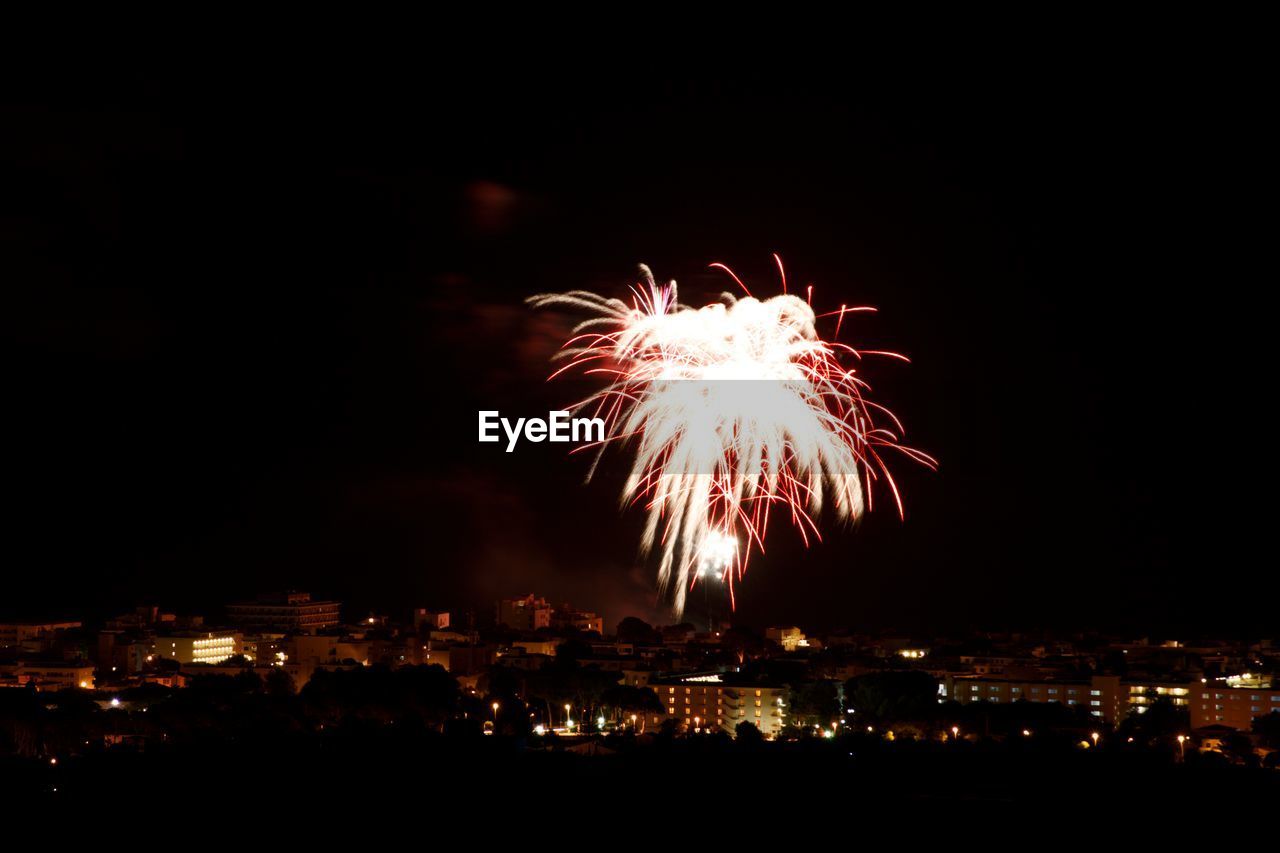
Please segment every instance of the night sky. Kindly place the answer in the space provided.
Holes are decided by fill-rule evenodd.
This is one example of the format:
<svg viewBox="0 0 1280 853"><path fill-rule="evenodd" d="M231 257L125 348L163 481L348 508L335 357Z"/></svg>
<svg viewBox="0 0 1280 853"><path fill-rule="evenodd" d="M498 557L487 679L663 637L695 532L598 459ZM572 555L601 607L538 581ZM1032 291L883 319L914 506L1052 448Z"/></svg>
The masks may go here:
<svg viewBox="0 0 1280 853"><path fill-rule="evenodd" d="M708 262L724 261L764 292L777 287L770 252L780 252L794 281L814 282L816 306L878 305L851 329L864 347L905 351L914 363L869 365L877 396L905 420L909 441L941 459L939 473L897 465L908 508L905 524L886 506L808 552L778 523L739 593L741 623L904 628L1114 628L1126 631L1268 631L1277 628L1271 504L1270 330L1263 299L1275 272L1240 268L1262 237L1258 84L1224 64L1132 45L972 61L844 63L783 69L721 64L682 77L675 62L457 67L442 63L214 68L194 64L74 67L8 88L0 118L0 258L5 419L2 616L101 615L145 601L191 613L287 586L350 602L349 616L426 606L463 610L529 590L603 612L609 625L628 613L658 620L651 568L636 556L640 514L619 512L616 473L584 486L586 462L559 445L477 445L476 409L531 417L574 401L587 385L545 382L550 354L574 318L524 308L525 295L575 287L620 294L645 261L688 302L726 289Z"/></svg>

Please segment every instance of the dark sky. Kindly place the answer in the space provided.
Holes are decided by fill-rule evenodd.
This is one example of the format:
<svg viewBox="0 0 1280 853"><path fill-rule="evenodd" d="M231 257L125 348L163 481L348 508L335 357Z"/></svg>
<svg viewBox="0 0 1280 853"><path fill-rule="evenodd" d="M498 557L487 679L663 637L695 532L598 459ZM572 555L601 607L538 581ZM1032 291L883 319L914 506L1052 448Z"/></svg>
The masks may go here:
<svg viewBox="0 0 1280 853"><path fill-rule="evenodd" d="M618 617L655 615L651 568L636 558L638 515L618 512L614 480L582 485L586 463L554 445L524 446L513 455L474 441L478 407L531 416L573 401L581 386L543 383L549 353L570 318L525 310L523 296L557 288L621 292L644 261L691 299L724 289L706 264L722 260L768 289L774 250L825 306L866 302L881 312L857 326L862 345L908 352L914 364L871 367L877 395L907 421L910 441L942 460L937 474L899 464L908 518L883 510L805 553L781 524L740 590L739 619L753 625L1269 630L1277 627L1270 495L1269 341L1260 297L1275 273L1242 273L1238 262L1263 236L1254 208L1264 192L1258 84L1217 56L1102 44L975 61L964 56L782 68L716 62L682 75L678 62L458 65L428 62L210 66L177 62L70 66L8 88L0 118L0 256L6 428L3 615L99 613L145 601L197 612L265 590L296 586L395 616L416 605L460 609L531 589Z"/></svg>

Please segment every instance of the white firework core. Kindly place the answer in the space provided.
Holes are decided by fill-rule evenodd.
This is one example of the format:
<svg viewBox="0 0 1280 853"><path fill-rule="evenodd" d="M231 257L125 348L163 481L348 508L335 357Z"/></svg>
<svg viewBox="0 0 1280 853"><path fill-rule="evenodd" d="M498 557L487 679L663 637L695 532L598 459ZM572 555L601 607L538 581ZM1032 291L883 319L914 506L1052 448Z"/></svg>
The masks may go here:
<svg viewBox="0 0 1280 853"><path fill-rule="evenodd" d="M643 265L644 284L634 288L630 303L584 291L530 297L534 306L559 305L589 310L594 316L579 325L559 355L575 367L610 378L607 385L574 407L604 418L608 429L601 450L614 443L633 453L632 468L623 490L623 504L643 503L648 513L641 544L642 553L657 552L659 585L673 588L675 609L682 612L688 588L710 572L730 583L742 577L752 547L762 550L770 509L782 508L805 539L821 537L815 518L826 505L838 519L853 521L861 515L873 481L884 476L897 501L897 491L876 450L890 446L930 466L934 460L898 443L898 434L875 425L872 409L888 417L900 434L900 425L886 409L864 401L865 382L839 362L839 353L858 358L864 353L819 338L815 313L807 301L786 293L765 300L722 294L721 301L697 309L677 305L675 282L660 287Z"/></svg>

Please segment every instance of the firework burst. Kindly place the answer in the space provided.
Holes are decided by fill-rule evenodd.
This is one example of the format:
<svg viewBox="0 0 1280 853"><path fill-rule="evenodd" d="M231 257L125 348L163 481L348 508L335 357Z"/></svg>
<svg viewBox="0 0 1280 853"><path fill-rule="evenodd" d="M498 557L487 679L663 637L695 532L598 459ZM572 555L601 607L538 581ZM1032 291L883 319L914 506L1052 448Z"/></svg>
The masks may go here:
<svg viewBox="0 0 1280 853"><path fill-rule="evenodd" d="M697 309L679 304L676 282L659 286L646 266L628 301L582 291L532 296L528 302L537 307L562 306L585 310L593 316L577 326L557 357L569 361L550 377L575 369L607 379L604 387L573 407L604 419L607 430L591 472L609 445L618 445L633 453L632 469L623 490L623 505L643 504L647 512L641 552L659 551L659 587L674 587L674 608L681 613L688 590L711 572L730 586L743 577L753 548L762 552L770 515L779 511L788 517L805 542L822 539L817 519L826 505L839 520L854 521L871 508L875 486L887 487L901 516L902 498L882 454L892 450L933 468L935 459L901 443L902 424L889 410L867 399L870 388L850 364L872 355L907 360L896 353L858 349L836 342L846 315L875 309L848 306L818 317L811 306L812 285L803 299L787 292L785 269L776 255L783 293L763 300L755 298L731 269L716 263L746 294L722 293L720 301ZM823 340L816 331L819 319L832 321L833 341Z"/></svg>

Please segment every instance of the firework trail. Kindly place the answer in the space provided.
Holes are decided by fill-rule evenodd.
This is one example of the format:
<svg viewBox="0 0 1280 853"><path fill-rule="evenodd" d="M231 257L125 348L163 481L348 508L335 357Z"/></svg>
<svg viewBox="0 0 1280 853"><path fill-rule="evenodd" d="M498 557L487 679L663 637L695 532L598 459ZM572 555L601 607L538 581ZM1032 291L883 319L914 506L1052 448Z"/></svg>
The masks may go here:
<svg viewBox="0 0 1280 853"><path fill-rule="evenodd" d="M890 411L866 398L870 388L841 358L856 362L865 356L905 357L889 352L860 350L835 342L846 314L875 309L846 307L818 317L807 300L787 293L785 270L776 254L783 293L763 300L755 298L737 276L721 263L711 265L726 272L746 295L721 294L720 301L697 309L678 304L676 282L658 286L648 268L642 265L643 282L632 287L629 302L582 291L532 296L527 302L536 307L561 306L585 310L593 316L577 326L557 357L569 362L550 377L574 369L608 378L605 387L574 406L606 421L606 434L591 470L610 443L629 448L635 457L622 495L624 505L644 504L648 512L641 552L660 551L659 587L674 587L674 608L681 613L689 588L710 573L732 585L743 577L753 546L762 552L771 511L785 513L805 541L822 538L816 519L825 505L840 519L854 521L871 505L874 485L884 483L902 515L902 499L881 454L890 449L933 468L936 460L900 443L902 425ZM833 342L824 341L816 331L818 319L834 319Z"/></svg>

